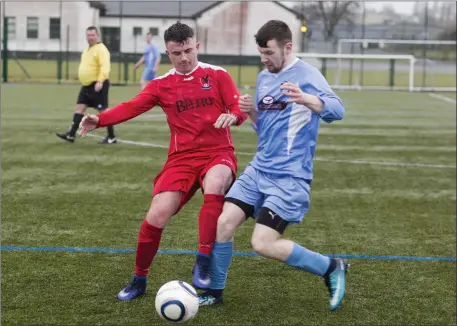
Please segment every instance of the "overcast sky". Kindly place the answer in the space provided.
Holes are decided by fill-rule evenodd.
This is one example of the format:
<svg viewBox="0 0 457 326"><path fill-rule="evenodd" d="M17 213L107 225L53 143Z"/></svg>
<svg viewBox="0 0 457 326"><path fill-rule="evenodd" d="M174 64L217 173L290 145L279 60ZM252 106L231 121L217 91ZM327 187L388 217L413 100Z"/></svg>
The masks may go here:
<svg viewBox="0 0 457 326"><path fill-rule="evenodd" d="M412 13L414 4L416 2L410 1L412 2L408 2L392 1L388 2L370 1L366 1L366 7L369 8L380 9L386 5L391 5L394 9L396 11L403 14L407 14ZM285 5L286 4L290 6L292 6L297 2L287 1L283 1Z"/></svg>
<svg viewBox="0 0 457 326"><path fill-rule="evenodd" d="M394 9L396 11L400 13L406 14L414 12L413 11L413 7L415 2L367 2L367 5L366 3L367 8L372 7L370 8L380 9L385 6L387 5L391 5Z"/></svg>

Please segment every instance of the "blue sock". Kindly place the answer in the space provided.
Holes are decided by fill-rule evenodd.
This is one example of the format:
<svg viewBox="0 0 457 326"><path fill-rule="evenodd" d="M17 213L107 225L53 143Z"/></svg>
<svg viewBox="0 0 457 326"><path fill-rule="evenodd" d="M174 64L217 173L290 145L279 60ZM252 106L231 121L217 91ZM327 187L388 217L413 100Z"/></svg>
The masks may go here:
<svg viewBox="0 0 457 326"><path fill-rule="evenodd" d="M211 282L210 289L221 290L225 288L228 271L231 262L232 256L233 246L233 242L215 242L212 250L210 264L210 274Z"/></svg>
<svg viewBox="0 0 457 326"><path fill-rule="evenodd" d="M309 250L295 243L292 252L285 262L287 264L298 269L301 269L306 271L320 276L324 276L330 265L330 258L315 252Z"/></svg>

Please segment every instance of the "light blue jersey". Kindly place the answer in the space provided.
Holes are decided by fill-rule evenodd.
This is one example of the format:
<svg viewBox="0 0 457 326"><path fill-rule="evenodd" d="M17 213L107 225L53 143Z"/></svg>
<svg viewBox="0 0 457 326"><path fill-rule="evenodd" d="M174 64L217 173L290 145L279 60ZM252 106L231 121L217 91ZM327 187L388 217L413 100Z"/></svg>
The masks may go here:
<svg viewBox="0 0 457 326"><path fill-rule="evenodd" d="M158 48L155 44L151 43L150 43L145 46L144 52L144 56L145 60L144 63L146 68L148 68L152 69L154 66L160 55Z"/></svg>
<svg viewBox="0 0 457 326"><path fill-rule="evenodd" d="M289 222L296 223L301 221L309 208L310 183L313 177L313 161L319 128L320 118L329 123L335 120L342 120L344 113L344 107L342 101L334 93L325 79L318 69L296 58L291 64L278 73L271 73L267 70L262 71L258 76L256 89L256 98L257 120L254 128L258 134L258 147L256 155L243 173L234 184L227 195L228 198L236 199L254 207L255 211L263 206L268 208ZM279 88L285 81L299 86L303 92L316 96L325 104L320 114L315 113L305 106L294 103L287 103L288 95Z"/></svg>
<svg viewBox="0 0 457 326"><path fill-rule="evenodd" d="M343 103L333 92L325 79L317 68L296 58L293 63L276 74L264 70L259 74L256 89L256 99L258 115L255 129L258 134L258 148L255 157L251 163L255 168L265 172L277 174L285 174L311 180L313 175L313 161L320 122L320 118L329 123L343 118L344 112ZM286 93L281 92L280 87L285 81L299 86L303 92L319 97L324 104L324 108L320 115L313 112L305 106L293 103L286 103L288 98Z"/></svg>
<svg viewBox="0 0 457 326"><path fill-rule="evenodd" d="M156 63L160 56L160 53L157 46L156 45L152 43L148 43L145 47L144 52L144 61L145 69L142 78L144 80L152 80L156 77L156 73L153 72L153 69Z"/></svg>

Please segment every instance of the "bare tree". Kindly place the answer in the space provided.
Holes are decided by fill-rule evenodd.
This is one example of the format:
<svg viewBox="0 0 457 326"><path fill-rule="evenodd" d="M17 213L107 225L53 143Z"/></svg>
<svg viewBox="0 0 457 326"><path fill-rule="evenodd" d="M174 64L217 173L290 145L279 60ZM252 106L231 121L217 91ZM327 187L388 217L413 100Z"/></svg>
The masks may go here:
<svg viewBox="0 0 457 326"><path fill-rule="evenodd" d="M321 20L324 26L324 35L325 41L334 40L336 28L339 24L346 24L349 26L354 26L355 19L358 15L358 10L360 3L355 1L318 1L314 2L306 2L304 5L294 8L303 12L304 16L311 20Z"/></svg>
<svg viewBox="0 0 457 326"><path fill-rule="evenodd" d="M395 22L400 22L405 20L405 16L402 15L396 12L392 4L393 3L389 3L385 5L384 5L380 11L384 16L389 17L389 20ZM416 9L417 8L413 9L416 10Z"/></svg>
<svg viewBox="0 0 457 326"><path fill-rule="evenodd" d="M418 22L422 24L426 22L431 26L442 27L448 29L455 25L456 13L456 2L445 2L435 1L433 2L425 2L415 4L413 14ZM425 9L428 7L428 10Z"/></svg>

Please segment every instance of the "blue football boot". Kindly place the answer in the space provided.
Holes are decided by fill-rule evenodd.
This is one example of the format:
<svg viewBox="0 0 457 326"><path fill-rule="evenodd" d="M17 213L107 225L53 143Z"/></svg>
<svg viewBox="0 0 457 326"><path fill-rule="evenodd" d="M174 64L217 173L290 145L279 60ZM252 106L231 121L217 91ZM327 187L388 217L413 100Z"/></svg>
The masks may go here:
<svg viewBox="0 0 457 326"><path fill-rule="evenodd" d="M205 306L221 304L223 303L223 299L222 292L220 289L218 295L216 295L213 291L209 290L199 295L199 306Z"/></svg>
<svg viewBox="0 0 457 326"><path fill-rule="evenodd" d="M192 273L192 284L195 288L200 289L206 289L210 286L209 267L209 262L210 260L209 256L207 256L202 254L198 254L197 257L196 262L193 268Z"/></svg>
<svg viewBox="0 0 457 326"><path fill-rule="evenodd" d="M336 310L340 305L344 297L345 293L346 274L350 265L345 261L341 259L334 259L335 269L328 275L324 276L325 283L328 288L330 295L330 303L329 307L331 311Z"/></svg>
<svg viewBox="0 0 457 326"><path fill-rule="evenodd" d="M122 301L127 301L132 300L137 297L145 293L146 291L147 282L147 278L145 277L134 276L134 277L130 284L129 284L123 289L118 293L118 299Z"/></svg>

